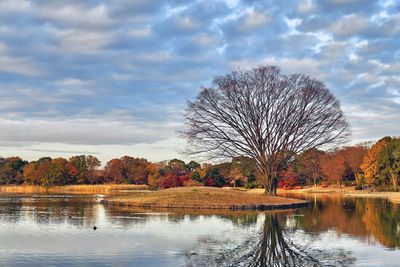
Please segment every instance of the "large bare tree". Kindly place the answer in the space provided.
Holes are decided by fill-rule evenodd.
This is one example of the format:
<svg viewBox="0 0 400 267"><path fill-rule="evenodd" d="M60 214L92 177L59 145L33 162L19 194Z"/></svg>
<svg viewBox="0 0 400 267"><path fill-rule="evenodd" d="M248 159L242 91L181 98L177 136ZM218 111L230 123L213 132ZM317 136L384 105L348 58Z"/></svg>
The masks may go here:
<svg viewBox="0 0 400 267"><path fill-rule="evenodd" d="M183 133L189 143L189 153L194 154L201 154L216 158L229 158L242 155L253 158L256 162L267 194L274 194L276 190L276 183L274 179L292 158L296 154L309 149L322 147L340 141L344 141L349 131L349 125L341 109L339 102L330 92L323 83L306 75L298 74L284 75L277 66L261 66L248 71L235 71L229 74L215 77L211 88L203 88L195 100L189 101L185 115L185 129Z"/></svg>

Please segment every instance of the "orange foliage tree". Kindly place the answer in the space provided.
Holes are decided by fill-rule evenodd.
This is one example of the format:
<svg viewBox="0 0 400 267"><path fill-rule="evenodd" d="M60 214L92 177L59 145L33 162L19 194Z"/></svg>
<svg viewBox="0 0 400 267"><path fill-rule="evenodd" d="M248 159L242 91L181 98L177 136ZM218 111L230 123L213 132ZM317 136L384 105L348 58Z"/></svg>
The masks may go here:
<svg viewBox="0 0 400 267"><path fill-rule="evenodd" d="M344 176L347 168L345 158L341 150L337 150L332 152L324 154L320 159L320 163L321 169L325 179L329 181L334 182L338 184L341 186L343 179Z"/></svg>
<svg viewBox="0 0 400 267"><path fill-rule="evenodd" d="M364 180L364 182L368 184L369 185L374 185L378 182L379 172L379 158L380 154L390 140L392 138L388 137L384 137L374 144L370 149L364 158L363 162L360 166L360 169L362 173Z"/></svg>
<svg viewBox="0 0 400 267"><path fill-rule="evenodd" d="M342 149L342 152L344 156L347 166L349 170L358 184L360 184L360 181L362 176L360 175L361 171L361 164L362 164L365 157L368 152L368 148L365 146L361 145L357 145L357 146L346 147Z"/></svg>

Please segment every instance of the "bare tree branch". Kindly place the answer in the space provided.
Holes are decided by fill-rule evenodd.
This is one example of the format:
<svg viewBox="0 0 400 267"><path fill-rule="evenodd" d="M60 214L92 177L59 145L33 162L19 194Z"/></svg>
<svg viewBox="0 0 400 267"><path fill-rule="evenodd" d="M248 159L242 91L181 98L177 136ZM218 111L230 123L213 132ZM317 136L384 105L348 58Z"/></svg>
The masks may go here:
<svg viewBox="0 0 400 267"><path fill-rule="evenodd" d="M212 88L203 88L195 100L189 101L185 116L185 128L183 135L187 140L191 149L189 153L205 155L216 158L230 158L243 155L254 159L260 172L263 176L263 183L268 193L274 193L273 179L295 155L307 150L341 142L345 140L349 133L349 125L341 109L339 101L332 95L322 82L301 74L282 75L278 66L263 66L247 71L236 71L226 75L215 77Z"/></svg>

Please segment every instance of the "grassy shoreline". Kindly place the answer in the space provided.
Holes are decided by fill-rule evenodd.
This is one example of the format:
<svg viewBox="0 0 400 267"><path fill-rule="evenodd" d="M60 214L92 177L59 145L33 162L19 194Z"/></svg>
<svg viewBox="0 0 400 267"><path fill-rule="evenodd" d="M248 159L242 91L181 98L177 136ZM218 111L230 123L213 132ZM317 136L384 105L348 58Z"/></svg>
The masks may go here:
<svg viewBox="0 0 400 267"><path fill-rule="evenodd" d="M149 186L145 185L138 185L116 184L104 184L100 185L74 185L58 186L52 187L47 189L43 187L30 185L8 185L0 186L0 193L5 195L10 194L78 194L82 195L99 194L109 194L117 192L129 192L135 190L147 190Z"/></svg>
<svg viewBox="0 0 400 267"><path fill-rule="evenodd" d="M180 187L156 191L144 192L133 192L128 195L112 196L101 201L106 205L137 208L152 208L161 209L165 208L174 209L194 209L217 210L261 210L284 209L290 209L308 206L307 201L297 199L278 197L267 196L263 194L257 194L239 190L232 190L208 187Z"/></svg>
<svg viewBox="0 0 400 267"><path fill-rule="evenodd" d="M282 189L278 190L278 194L284 195L285 193L292 194L337 194L342 195L348 197L354 197L375 198L380 198L387 199L395 203L400 203L400 192L375 192L367 190L355 190L355 186L347 187L342 187L340 188L336 186L326 187L322 187L319 186L315 187L299 189L285 190Z"/></svg>

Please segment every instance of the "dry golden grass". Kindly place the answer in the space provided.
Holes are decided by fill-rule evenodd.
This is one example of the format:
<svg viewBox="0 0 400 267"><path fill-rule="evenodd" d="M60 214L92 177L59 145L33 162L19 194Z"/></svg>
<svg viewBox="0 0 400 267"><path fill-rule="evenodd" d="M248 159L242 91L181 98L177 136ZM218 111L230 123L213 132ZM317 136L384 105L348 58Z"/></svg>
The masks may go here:
<svg viewBox="0 0 400 267"><path fill-rule="evenodd" d="M119 191L144 190L148 189L148 185L132 185L110 184L106 184L104 185L78 185L58 186L52 187L46 190L45 188L38 186L26 185L22 185L18 186L14 185L0 186L0 192L5 194L10 193L17 194L15 193L22 194L45 193L58 193L69 194L67 193L76 194L106 194L113 193Z"/></svg>
<svg viewBox="0 0 400 267"><path fill-rule="evenodd" d="M310 193L312 194L316 193L333 194L338 194L350 197L378 198L388 199L389 200L396 203L400 203L400 192L373 192L366 190L355 190L355 186L346 187L330 186L326 187L316 186L318 187L313 187L301 189L287 190L278 190L278 194L284 195L285 193L294 194L306 194Z"/></svg>
<svg viewBox="0 0 400 267"><path fill-rule="evenodd" d="M133 192L128 195L110 197L106 199L105 204L139 207L168 208L221 209L255 209L260 208L264 209L275 208L289 208L297 205L301 205L305 203L304 201L295 199L268 196L261 194L249 193L245 191L233 190L227 190L218 188L206 187L180 187L150 192Z"/></svg>

